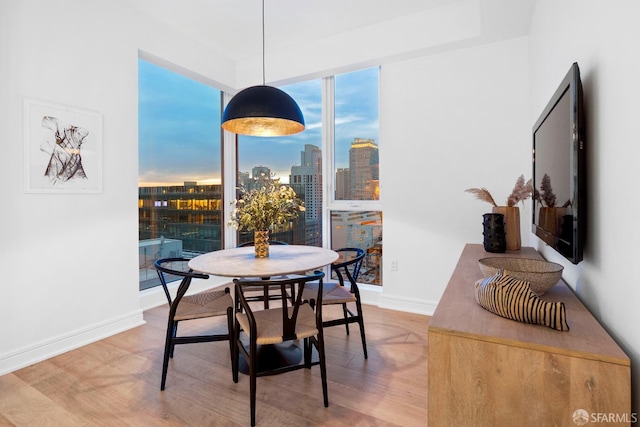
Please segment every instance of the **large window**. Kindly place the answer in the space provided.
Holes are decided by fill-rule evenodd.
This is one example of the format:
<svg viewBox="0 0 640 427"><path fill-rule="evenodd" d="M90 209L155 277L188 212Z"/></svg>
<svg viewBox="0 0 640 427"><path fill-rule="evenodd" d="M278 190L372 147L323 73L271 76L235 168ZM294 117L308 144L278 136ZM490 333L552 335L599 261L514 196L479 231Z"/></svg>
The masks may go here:
<svg viewBox="0 0 640 427"><path fill-rule="evenodd" d="M306 212L293 229L276 233L272 238L294 244L322 246L324 242L332 248L357 247L365 250L367 254L360 279L364 283L381 285L382 229L382 215L380 201L378 118L378 90L379 72L377 67L346 74L280 87L297 101L303 112L306 124L305 131L294 136L266 138L242 136L238 137L238 183L246 187L259 184L262 178L272 176L291 186L305 203ZM240 233L238 237L240 243L253 239L251 233ZM333 107L322 113L323 100L333 100Z"/></svg>
<svg viewBox="0 0 640 427"><path fill-rule="evenodd" d="M197 254L221 249L224 223L222 199L221 172L221 141L220 118L221 94L219 90L139 58L139 243L140 290L160 284L152 264L155 259L172 256L192 256Z"/></svg>
<svg viewBox="0 0 640 427"><path fill-rule="evenodd" d="M380 200L378 104L379 67L334 76L333 85L327 84L329 92L334 86L334 128L333 147L333 198L329 200L331 235L331 247L335 249L342 247L356 247L366 250L366 256L358 282L382 285L381 269L382 263L382 214Z"/></svg>
<svg viewBox="0 0 640 427"><path fill-rule="evenodd" d="M262 137L238 136L237 141L237 176L225 178L235 180L238 186L253 187L268 177L278 178L282 184L290 185L305 204L306 210L292 229L273 232L271 238L289 243L339 248L358 247L368 252L359 282L381 285L382 231L382 209L380 198L378 119L378 67L280 87L295 99L303 111L307 128L302 133L284 137ZM139 200L140 289L158 284L152 261L165 256L190 256L222 248L228 218L224 217L221 150L221 92L212 87L141 59L139 63ZM238 243L249 241L254 237L247 232L238 234ZM231 164L225 170L236 170Z"/></svg>
<svg viewBox="0 0 640 427"><path fill-rule="evenodd" d="M255 184L260 185L260 180L266 177L273 177L292 187L300 199L304 200L306 209L292 229L274 233L271 238L293 244L322 246L322 217L323 195L322 168L322 80L312 80L279 88L294 98L302 110L305 120L306 128L302 133L284 137L252 137L242 135L238 137L238 184L247 187ZM241 243L252 239L252 233L240 233L239 242Z"/></svg>

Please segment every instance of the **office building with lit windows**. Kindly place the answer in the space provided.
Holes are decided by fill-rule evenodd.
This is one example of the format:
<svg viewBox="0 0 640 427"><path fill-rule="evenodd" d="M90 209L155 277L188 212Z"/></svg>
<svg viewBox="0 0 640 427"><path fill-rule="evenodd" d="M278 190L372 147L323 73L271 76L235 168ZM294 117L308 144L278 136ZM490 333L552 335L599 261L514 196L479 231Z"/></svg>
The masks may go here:
<svg viewBox="0 0 640 427"><path fill-rule="evenodd" d="M350 199L357 200L379 200L379 156L378 147L373 139L355 138L349 151Z"/></svg>

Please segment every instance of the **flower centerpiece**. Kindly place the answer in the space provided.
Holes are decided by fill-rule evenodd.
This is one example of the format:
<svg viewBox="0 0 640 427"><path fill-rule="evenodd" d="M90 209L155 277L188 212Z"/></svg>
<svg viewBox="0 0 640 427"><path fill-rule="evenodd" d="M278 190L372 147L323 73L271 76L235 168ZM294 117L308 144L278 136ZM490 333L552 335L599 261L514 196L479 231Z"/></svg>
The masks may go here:
<svg viewBox="0 0 640 427"><path fill-rule="evenodd" d="M281 184L278 179L269 178L262 181L260 188L248 189L244 187L239 187L239 198L231 202L233 208L229 225L240 231L253 231L256 257L268 257L268 244L269 232L273 230L285 230L291 227L294 220L298 218L299 212L304 211L304 202L299 199L292 188Z"/></svg>
<svg viewBox="0 0 640 427"><path fill-rule="evenodd" d="M524 174L517 178L516 183L511 193L507 198L506 202L506 206L498 206L491 194L486 188L469 188L464 191L471 193L478 199L490 203L493 207L491 212L503 214L506 230L506 250L517 250L521 248L520 227L520 220L518 204L531 197L534 191L531 178L525 182Z"/></svg>

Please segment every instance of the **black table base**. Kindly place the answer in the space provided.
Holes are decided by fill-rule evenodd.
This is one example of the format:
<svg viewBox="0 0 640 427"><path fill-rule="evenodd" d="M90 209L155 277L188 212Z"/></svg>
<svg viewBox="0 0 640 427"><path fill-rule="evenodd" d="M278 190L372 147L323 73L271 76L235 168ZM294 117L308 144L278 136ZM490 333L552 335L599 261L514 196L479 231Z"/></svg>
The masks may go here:
<svg viewBox="0 0 640 427"><path fill-rule="evenodd" d="M257 372L261 373L270 371L287 366L298 365L302 360L302 349L293 343L286 343L288 344L257 345ZM239 371L245 374L249 374L249 368L248 363L243 355L239 355Z"/></svg>

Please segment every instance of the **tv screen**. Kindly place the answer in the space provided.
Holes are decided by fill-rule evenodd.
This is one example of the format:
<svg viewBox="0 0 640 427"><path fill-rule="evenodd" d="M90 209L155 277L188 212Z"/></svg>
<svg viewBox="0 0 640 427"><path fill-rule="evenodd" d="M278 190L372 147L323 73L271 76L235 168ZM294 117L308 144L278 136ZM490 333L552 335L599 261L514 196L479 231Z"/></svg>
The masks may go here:
<svg viewBox="0 0 640 427"><path fill-rule="evenodd" d="M532 213L533 217L532 232L575 265L583 259L583 250L585 238L586 179L585 174L585 127L582 86L578 64L574 63L536 122L533 128L533 178L534 192Z"/></svg>

